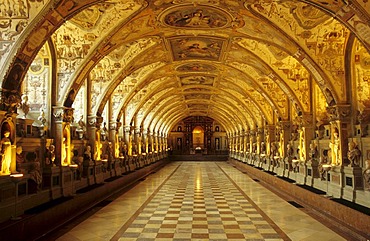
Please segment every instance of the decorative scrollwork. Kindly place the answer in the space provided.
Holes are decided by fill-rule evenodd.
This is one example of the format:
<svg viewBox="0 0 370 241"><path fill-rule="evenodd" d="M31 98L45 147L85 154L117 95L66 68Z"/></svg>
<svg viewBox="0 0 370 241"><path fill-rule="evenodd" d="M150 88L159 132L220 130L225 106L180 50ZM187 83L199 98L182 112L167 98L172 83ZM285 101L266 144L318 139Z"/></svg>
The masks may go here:
<svg viewBox="0 0 370 241"><path fill-rule="evenodd" d="M64 110L61 108L57 108L59 109L54 109L54 111L53 115L55 119L55 121L59 121L62 122L63 120L64 114Z"/></svg>
<svg viewBox="0 0 370 241"><path fill-rule="evenodd" d="M351 114L351 110L350 105L336 105L334 106L330 106L326 108L327 112L329 115L330 120L345 120L349 119Z"/></svg>
<svg viewBox="0 0 370 241"><path fill-rule="evenodd" d="M0 96L1 102L0 109L3 110L7 111L8 113L12 113L16 112L17 108L20 104L21 102L21 98L19 93L12 91L7 91L3 90L1 91L0 92Z"/></svg>
<svg viewBox="0 0 370 241"><path fill-rule="evenodd" d="M65 110L64 108L64 112L63 121L65 122L72 123L74 121L73 112L74 114L74 109L72 108L66 108Z"/></svg>
<svg viewBox="0 0 370 241"><path fill-rule="evenodd" d="M98 129L100 129L100 127L103 121L103 118L100 116L88 116L88 118L87 122L89 126L90 127L94 127Z"/></svg>

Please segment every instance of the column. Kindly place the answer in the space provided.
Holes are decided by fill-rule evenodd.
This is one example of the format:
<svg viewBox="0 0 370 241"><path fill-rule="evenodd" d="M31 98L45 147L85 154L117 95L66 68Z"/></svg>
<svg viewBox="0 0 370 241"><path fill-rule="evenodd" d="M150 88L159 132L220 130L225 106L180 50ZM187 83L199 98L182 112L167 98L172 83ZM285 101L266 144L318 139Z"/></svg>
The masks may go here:
<svg viewBox="0 0 370 241"><path fill-rule="evenodd" d="M103 118L99 116L92 116L91 114L88 118L87 129L87 133L89 141L93 155L94 161L100 161L101 159L101 150L100 133L101 123L103 122Z"/></svg>
<svg viewBox="0 0 370 241"><path fill-rule="evenodd" d="M268 163L267 168L266 166L265 170L274 171L275 165L275 163L274 158L277 152L277 148L275 144L276 138L275 140L276 134L275 135L276 127L275 125L266 125L265 128L265 139L266 151L266 155Z"/></svg>
<svg viewBox="0 0 370 241"><path fill-rule="evenodd" d="M147 133L148 135L148 153L151 154L153 153L153 145L154 147L153 140L153 132L152 132L148 129Z"/></svg>
<svg viewBox="0 0 370 241"><path fill-rule="evenodd" d="M73 184L72 172L70 167L72 150L71 143L71 136L70 125L73 120L73 108L67 107L60 106L56 107L53 107L53 112L55 128L55 142L55 163L57 166L61 166L60 172L60 178L54 171L52 167L51 173L45 173L45 177L48 177L48 174L52 175L50 176L53 183L55 178L57 178L60 180L62 195L67 196L71 195L74 191ZM52 189L52 195L59 195L55 193L56 189ZM51 185L54 186L54 183Z"/></svg>
<svg viewBox="0 0 370 241"><path fill-rule="evenodd" d="M291 125L290 121L284 120L286 121L280 121L278 124L277 129L277 133L279 136L279 146L278 144L279 159L277 159L277 165L276 172L277 170L277 175L282 176L289 176L289 172L291 165L291 157L288 157L287 152L287 147L291 133L290 129Z"/></svg>
<svg viewBox="0 0 370 241"><path fill-rule="evenodd" d="M73 108L65 107L53 107L53 112L55 127L55 153L56 157L55 160L55 164L59 166L68 166L71 162L71 154L72 150L70 149L71 145L71 138L70 125L73 120Z"/></svg>
<svg viewBox="0 0 370 241"><path fill-rule="evenodd" d="M256 141L257 145L256 149L256 153L260 155L261 154L262 154L261 146L263 141L264 143L264 129L262 128L257 128L256 137Z"/></svg>
<svg viewBox="0 0 370 241"><path fill-rule="evenodd" d="M358 166L349 166L349 163L347 155L348 151L348 138L351 131L351 105L338 105L327 108L330 118L331 134L329 147L331 151L331 170L329 171L330 175L330 183L328 191L328 195L331 195L336 198L342 198L352 201L355 199L356 190L363 188L362 177L362 169Z"/></svg>
<svg viewBox="0 0 370 241"><path fill-rule="evenodd" d="M142 153L148 153L148 130L146 129L145 128L142 132Z"/></svg>
<svg viewBox="0 0 370 241"><path fill-rule="evenodd" d="M297 171L299 172L296 179L297 183L305 184L307 180L312 180L313 176L313 170L317 170L317 164L315 163L309 162L310 158L309 159L310 145L314 139L315 135L313 121L313 114L307 113L302 115L301 122L301 128L298 130L299 134L299 166ZM307 178L310 177L310 179Z"/></svg>
<svg viewBox="0 0 370 241"><path fill-rule="evenodd" d="M128 126L124 126L123 129L123 138L124 144L126 147L126 151L128 152L129 141L130 135L130 128L132 127Z"/></svg>

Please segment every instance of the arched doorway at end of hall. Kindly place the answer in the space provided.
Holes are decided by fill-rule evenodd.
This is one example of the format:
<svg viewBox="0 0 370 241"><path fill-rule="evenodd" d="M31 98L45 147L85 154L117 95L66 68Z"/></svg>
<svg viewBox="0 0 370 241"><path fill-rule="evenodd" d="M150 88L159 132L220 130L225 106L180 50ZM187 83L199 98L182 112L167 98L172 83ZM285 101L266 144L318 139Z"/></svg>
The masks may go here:
<svg viewBox="0 0 370 241"><path fill-rule="evenodd" d="M203 152L201 151L205 148L204 141L204 130L201 126L197 126L193 129L192 133L193 145L192 149L196 151L194 152Z"/></svg>

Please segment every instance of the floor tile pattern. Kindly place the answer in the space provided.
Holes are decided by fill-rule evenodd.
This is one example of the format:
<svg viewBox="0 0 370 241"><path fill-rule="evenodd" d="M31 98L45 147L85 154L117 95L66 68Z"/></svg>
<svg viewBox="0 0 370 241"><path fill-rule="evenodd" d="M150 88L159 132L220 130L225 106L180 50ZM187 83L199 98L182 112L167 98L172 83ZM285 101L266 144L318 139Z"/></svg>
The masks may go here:
<svg viewBox="0 0 370 241"><path fill-rule="evenodd" d="M235 186L218 166L213 163L188 163L179 167L174 175L170 177L156 194L131 223L121 230L121 241L132 240L142 241L147 240L235 240L291 240L266 216L261 214L261 211L256 209L252 202L246 198L244 193Z"/></svg>
<svg viewBox="0 0 370 241"><path fill-rule="evenodd" d="M84 241L131 240L135 241L196 240L286 240L290 239L296 241L340 241L345 239L303 211L305 209L298 209L260 184L244 173L225 162L211 162L172 162L143 180L130 190L126 192L82 221L75 224L71 223L69 229L49 240L68 241Z"/></svg>

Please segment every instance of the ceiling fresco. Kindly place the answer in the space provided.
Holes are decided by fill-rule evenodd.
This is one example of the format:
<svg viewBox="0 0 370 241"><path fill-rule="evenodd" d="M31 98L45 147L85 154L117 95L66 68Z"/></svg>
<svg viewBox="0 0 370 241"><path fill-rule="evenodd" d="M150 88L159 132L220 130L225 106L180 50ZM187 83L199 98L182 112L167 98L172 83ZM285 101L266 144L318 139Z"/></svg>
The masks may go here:
<svg viewBox="0 0 370 241"><path fill-rule="evenodd" d="M221 39L201 37L184 37L178 38L169 39L170 44L173 55L173 59L176 61L183 60L188 60L195 59L206 60L219 61L221 58L222 48L225 42Z"/></svg>
<svg viewBox="0 0 370 241"><path fill-rule="evenodd" d="M9 3L0 4L0 78L3 90L2 99L17 90L25 91L34 101L31 111L35 112L51 104L82 109L87 108L83 96L89 93L91 104L85 112L105 118L108 114L126 127L133 123L148 128L162 128L168 130L183 118L195 115L209 116L224 124L224 128L231 132L253 128L257 125L275 124L280 120L293 120L295 115L306 115L324 122L327 107L348 103L356 95L355 107L360 112L370 108L369 86L370 72L370 3L364 0L352 1L319 1L191 0L79 0L34 1L20 0L14 6ZM54 99L49 102L48 98L34 98L36 94L56 86ZM355 80L349 84L348 76Z"/></svg>
<svg viewBox="0 0 370 241"><path fill-rule="evenodd" d="M205 6L197 6L197 7L186 5L188 6L179 7L166 11L163 15L163 23L171 27L186 28L202 29L203 28L207 29L220 28L225 27L231 23L231 17L227 13L218 9Z"/></svg>

